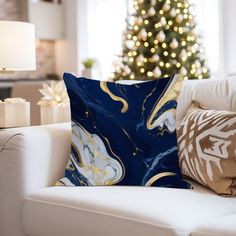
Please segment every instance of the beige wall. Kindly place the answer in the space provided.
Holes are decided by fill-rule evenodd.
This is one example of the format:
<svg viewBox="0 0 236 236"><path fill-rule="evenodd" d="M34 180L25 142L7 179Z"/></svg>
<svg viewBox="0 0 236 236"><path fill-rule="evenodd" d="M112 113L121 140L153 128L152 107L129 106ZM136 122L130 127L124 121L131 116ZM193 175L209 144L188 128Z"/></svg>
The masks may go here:
<svg viewBox="0 0 236 236"><path fill-rule="evenodd" d="M22 78L26 79L30 78L31 79L42 79L46 78L47 74L55 74L56 70L55 53L55 42L51 41L39 40L36 43L36 55L37 67L37 71L33 72L18 72L14 74L10 75L0 75L0 78ZM19 17L19 0L0 0L0 20L20 20Z"/></svg>

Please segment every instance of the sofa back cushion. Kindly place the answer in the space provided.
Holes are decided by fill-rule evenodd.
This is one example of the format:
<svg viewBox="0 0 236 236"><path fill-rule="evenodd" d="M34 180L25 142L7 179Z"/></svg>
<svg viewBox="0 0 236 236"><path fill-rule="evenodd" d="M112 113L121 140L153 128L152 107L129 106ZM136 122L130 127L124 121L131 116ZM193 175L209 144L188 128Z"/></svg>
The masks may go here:
<svg viewBox="0 0 236 236"><path fill-rule="evenodd" d="M193 101L195 101L208 108L216 110L235 111L236 113L236 79L234 78L223 80L216 79L200 80L192 80L184 81L183 88L179 96L178 100L177 115L176 113L177 123L177 127L179 124L182 120L186 114L189 107Z"/></svg>
<svg viewBox="0 0 236 236"><path fill-rule="evenodd" d="M236 112L210 110L203 109L194 103L188 111L188 113L180 124L178 131L179 157L181 170L184 175L189 177L210 188L220 195L236 195Z"/></svg>

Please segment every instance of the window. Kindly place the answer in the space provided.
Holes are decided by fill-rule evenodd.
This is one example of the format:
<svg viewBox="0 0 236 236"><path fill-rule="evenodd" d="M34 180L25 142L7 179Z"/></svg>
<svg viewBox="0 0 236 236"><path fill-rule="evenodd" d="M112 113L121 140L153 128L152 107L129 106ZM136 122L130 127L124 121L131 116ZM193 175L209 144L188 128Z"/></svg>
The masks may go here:
<svg viewBox="0 0 236 236"><path fill-rule="evenodd" d="M109 77L112 70L112 64L121 51L122 40L123 36L122 36L126 26L127 6L127 0L85 0L88 1L88 57L96 58L98 65L97 67L99 79L107 80Z"/></svg>
<svg viewBox="0 0 236 236"><path fill-rule="evenodd" d="M190 3L192 3L194 6L196 14L196 21L198 26L198 30L203 39L202 41L202 45L204 46L206 54L206 58L209 66L213 75L217 75L221 72L219 71L220 65L219 67L220 62L219 57L220 59L220 38L219 27L220 23L219 22L219 1L217 0L211 1L213 0L191 0Z"/></svg>

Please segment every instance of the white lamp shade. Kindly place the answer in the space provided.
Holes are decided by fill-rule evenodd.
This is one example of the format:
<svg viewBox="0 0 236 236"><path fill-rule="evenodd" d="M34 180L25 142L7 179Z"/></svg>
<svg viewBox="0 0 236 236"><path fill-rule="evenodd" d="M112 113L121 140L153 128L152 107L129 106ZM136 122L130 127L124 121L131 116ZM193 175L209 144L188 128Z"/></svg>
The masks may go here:
<svg viewBox="0 0 236 236"><path fill-rule="evenodd" d="M23 22L9 21L0 21L0 73L2 69L9 71L27 71L36 69L35 48L35 28L33 24Z"/></svg>

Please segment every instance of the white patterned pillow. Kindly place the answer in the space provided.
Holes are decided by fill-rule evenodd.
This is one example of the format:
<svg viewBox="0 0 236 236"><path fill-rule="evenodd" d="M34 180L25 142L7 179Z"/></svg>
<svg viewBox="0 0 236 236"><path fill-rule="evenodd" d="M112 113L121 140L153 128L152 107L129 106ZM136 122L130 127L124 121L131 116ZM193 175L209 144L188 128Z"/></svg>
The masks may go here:
<svg viewBox="0 0 236 236"><path fill-rule="evenodd" d="M236 113L225 111L219 111L202 109L199 104L194 103L189 109L178 130L179 160L182 174L189 177L210 188L220 195L236 195Z"/></svg>

